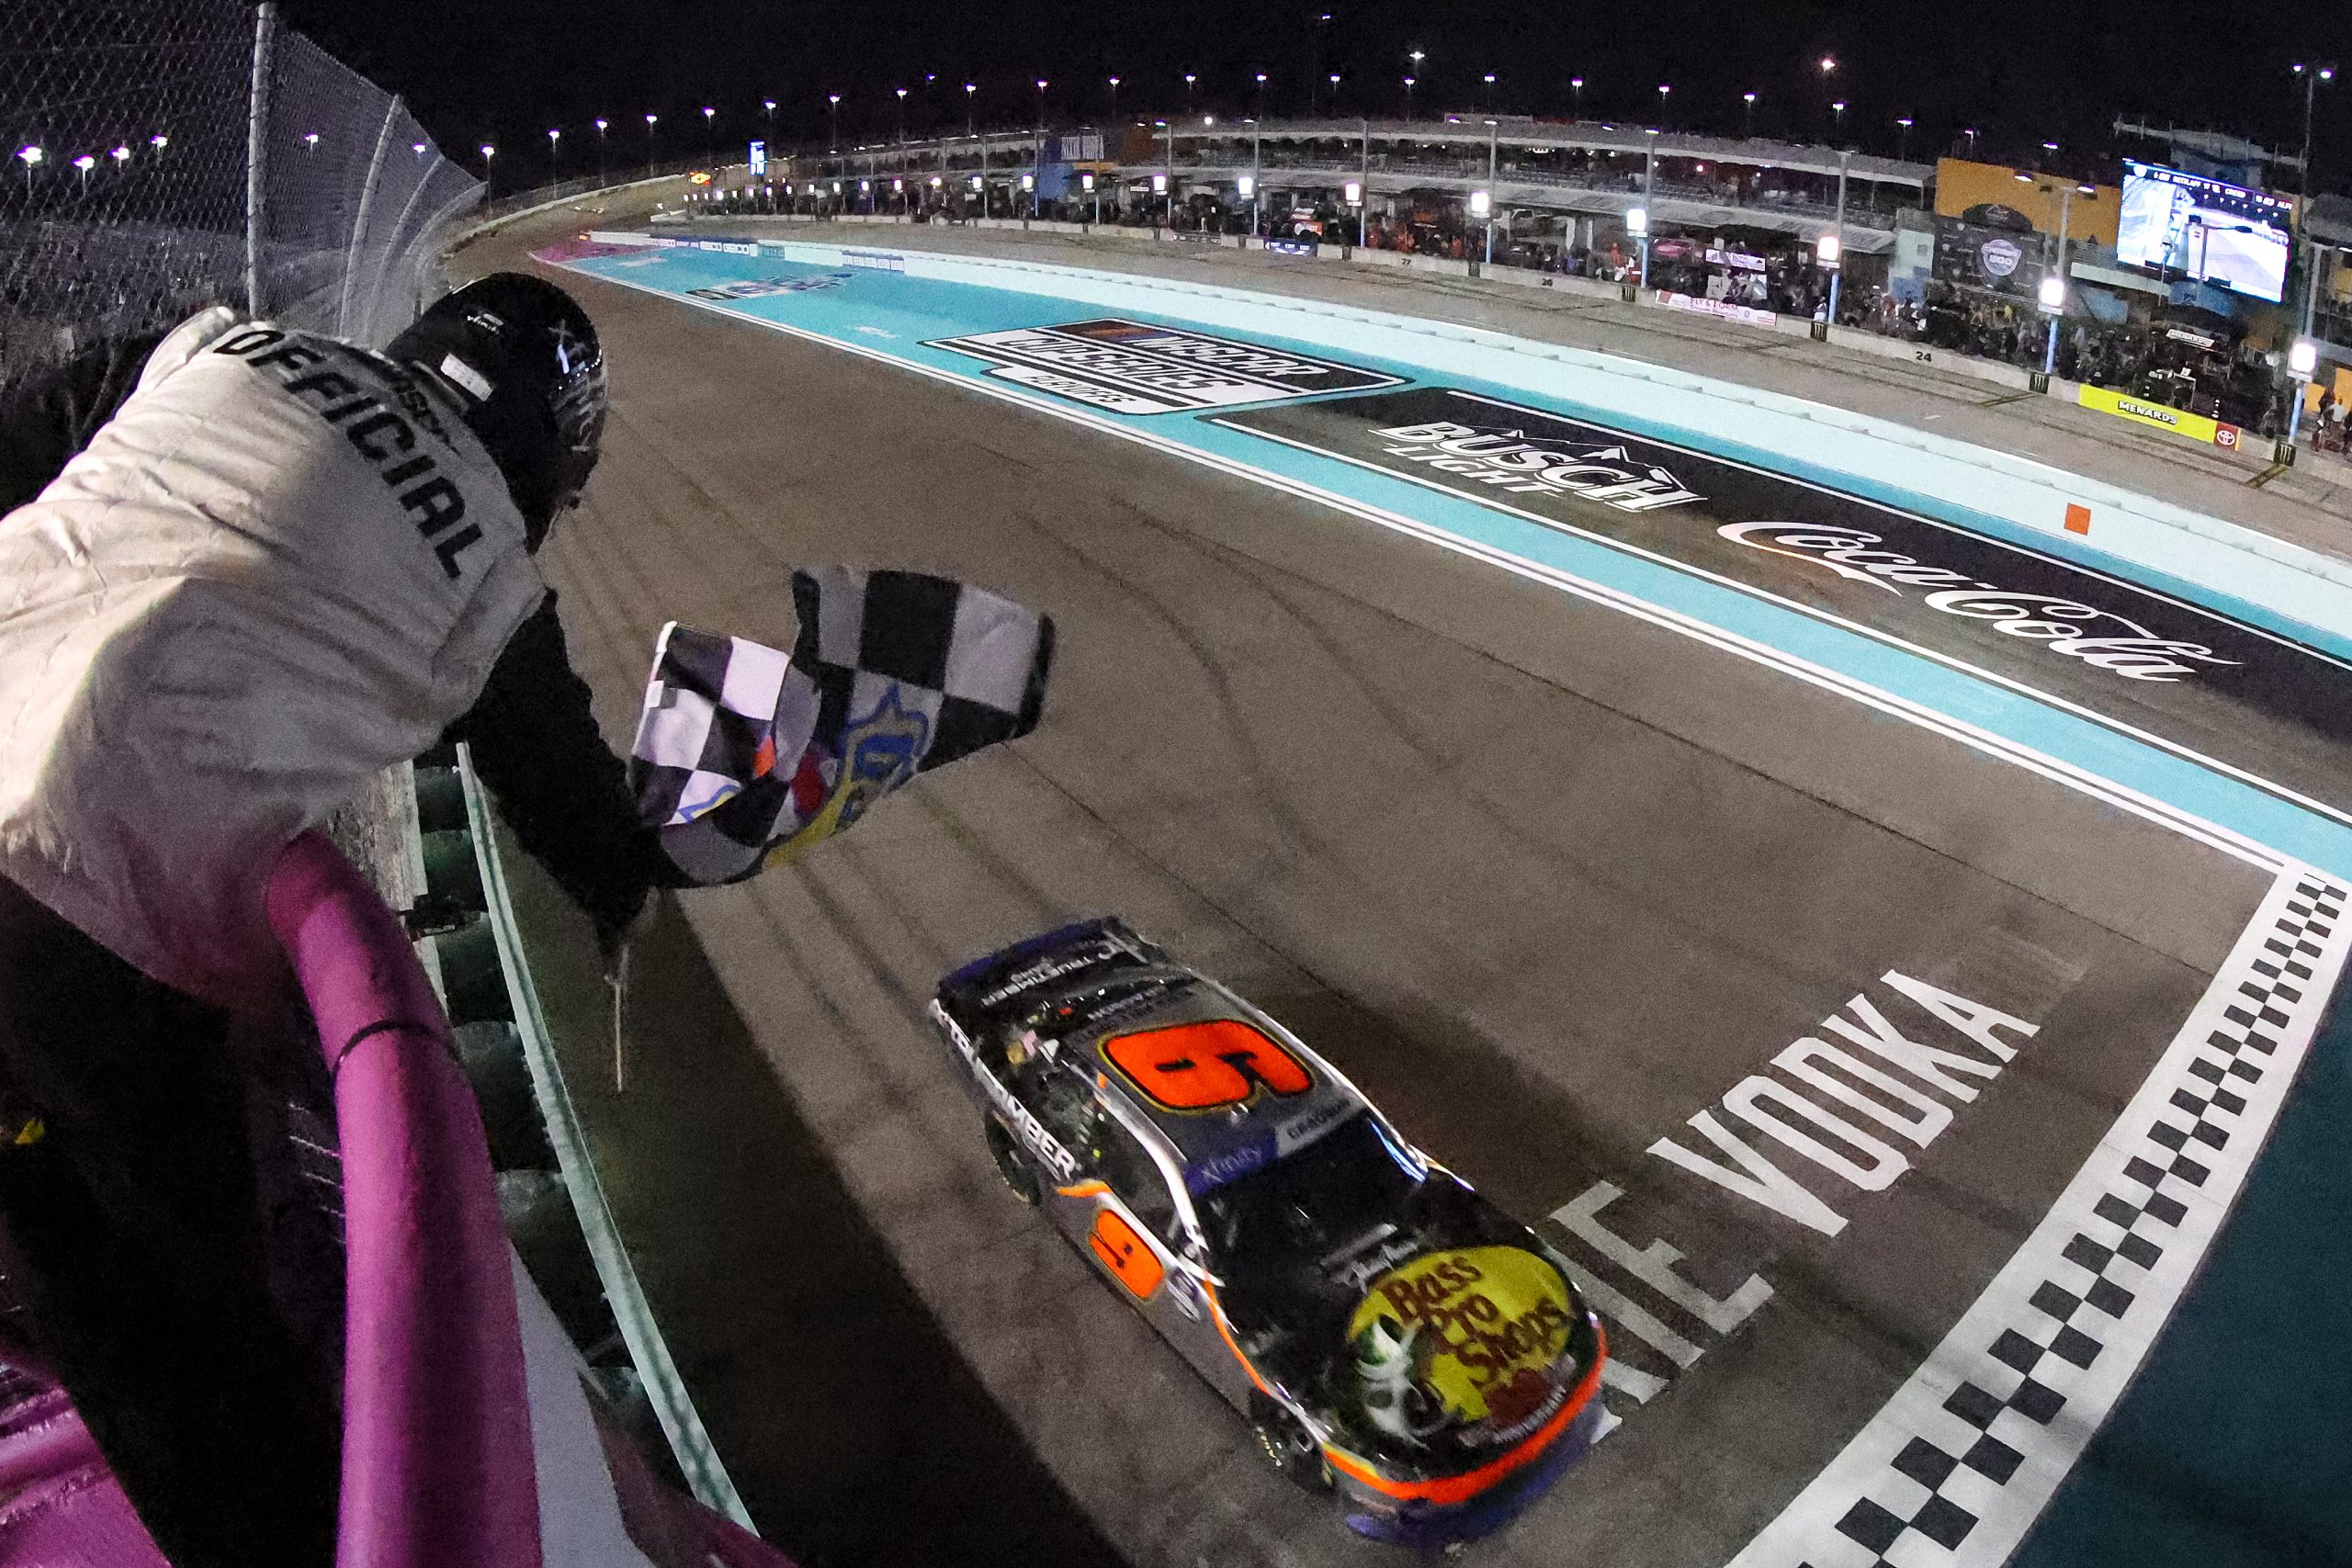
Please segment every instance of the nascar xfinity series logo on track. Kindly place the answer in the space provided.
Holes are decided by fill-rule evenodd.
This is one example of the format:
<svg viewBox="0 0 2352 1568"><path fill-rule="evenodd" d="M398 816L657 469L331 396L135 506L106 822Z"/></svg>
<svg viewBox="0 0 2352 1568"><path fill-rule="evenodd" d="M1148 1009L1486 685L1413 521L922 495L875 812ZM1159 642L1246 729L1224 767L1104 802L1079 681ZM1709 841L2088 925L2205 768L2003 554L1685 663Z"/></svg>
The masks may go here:
<svg viewBox="0 0 2352 1568"><path fill-rule="evenodd" d="M1261 404L1322 392L1356 391L1401 384L1400 378L1255 344L1119 319L1102 319L1055 326L993 332L933 341L928 344L991 362L989 375L1117 413L1146 414Z"/></svg>

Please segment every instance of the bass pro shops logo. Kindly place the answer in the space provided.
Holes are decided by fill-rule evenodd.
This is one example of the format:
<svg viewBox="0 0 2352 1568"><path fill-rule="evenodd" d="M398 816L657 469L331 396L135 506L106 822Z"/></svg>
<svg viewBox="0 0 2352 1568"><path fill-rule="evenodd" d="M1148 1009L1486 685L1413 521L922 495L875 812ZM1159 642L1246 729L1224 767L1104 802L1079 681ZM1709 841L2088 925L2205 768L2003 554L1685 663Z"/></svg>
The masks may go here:
<svg viewBox="0 0 2352 1568"><path fill-rule="evenodd" d="M1436 422L1374 429L1385 455L1512 494L1573 496L1636 513L1703 500L1664 468L1633 459L1623 444L1593 444L1528 435L1522 428Z"/></svg>

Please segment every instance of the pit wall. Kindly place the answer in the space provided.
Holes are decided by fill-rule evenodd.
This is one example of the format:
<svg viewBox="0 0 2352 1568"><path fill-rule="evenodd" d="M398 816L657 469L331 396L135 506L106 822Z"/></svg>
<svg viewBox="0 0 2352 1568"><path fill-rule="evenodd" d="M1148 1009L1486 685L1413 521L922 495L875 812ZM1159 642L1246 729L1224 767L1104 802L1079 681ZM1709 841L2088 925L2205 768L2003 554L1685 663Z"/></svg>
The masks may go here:
<svg viewBox="0 0 2352 1568"><path fill-rule="evenodd" d="M897 243L870 247L761 239L759 253L787 262L830 267L879 266L932 280L1040 296L1114 313L1136 313L1389 362L1438 380L1455 376L1503 386L1656 438L1682 443L2081 561L2228 612L2343 658L2352 658L2352 565L2233 523L2000 450L1951 440L1886 420L1637 361L1476 328L1321 301L1272 296L1219 286L1017 260L931 254ZM611 243L743 248L742 243L599 231L590 237Z"/></svg>

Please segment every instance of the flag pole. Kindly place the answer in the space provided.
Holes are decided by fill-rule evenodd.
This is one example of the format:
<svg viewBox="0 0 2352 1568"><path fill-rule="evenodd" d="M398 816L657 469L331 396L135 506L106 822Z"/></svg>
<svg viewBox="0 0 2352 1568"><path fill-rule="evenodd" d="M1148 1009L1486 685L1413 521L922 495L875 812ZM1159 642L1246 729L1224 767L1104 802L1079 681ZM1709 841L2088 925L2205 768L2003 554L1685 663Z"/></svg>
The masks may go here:
<svg viewBox="0 0 2352 1568"><path fill-rule="evenodd" d="M612 973L606 978L612 993L612 1054L616 1093L626 1093L628 1079L624 1031L629 962L629 945L625 940Z"/></svg>

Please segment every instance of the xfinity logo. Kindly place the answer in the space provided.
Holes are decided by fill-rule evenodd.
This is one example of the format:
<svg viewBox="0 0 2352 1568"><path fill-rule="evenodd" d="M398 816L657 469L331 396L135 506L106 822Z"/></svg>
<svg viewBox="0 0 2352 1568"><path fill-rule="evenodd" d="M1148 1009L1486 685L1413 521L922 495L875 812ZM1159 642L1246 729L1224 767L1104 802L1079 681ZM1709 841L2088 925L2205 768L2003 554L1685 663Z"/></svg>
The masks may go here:
<svg viewBox="0 0 2352 1568"><path fill-rule="evenodd" d="M1664 468L1633 459L1623 444L1587 444L1528 435L1522 428L1436 422L1373 429L1372 434L1385 443L1384 454L1512 494L1570 495L1637 513L1703 500Z"/></svg>

